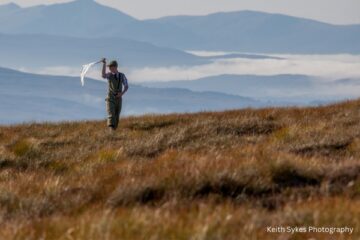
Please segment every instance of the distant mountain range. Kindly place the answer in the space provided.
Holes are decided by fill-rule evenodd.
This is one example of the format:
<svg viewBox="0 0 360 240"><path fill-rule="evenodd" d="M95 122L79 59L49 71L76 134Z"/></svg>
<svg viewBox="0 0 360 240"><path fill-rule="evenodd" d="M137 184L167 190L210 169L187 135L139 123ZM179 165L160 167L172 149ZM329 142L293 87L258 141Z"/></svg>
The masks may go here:
<svg viewBox="0 0 360 240"><path fill-rule="evenodd" d="M358 97L346 93L346 91L340 91L345 87L354 86L352 88L360 86L360 79L341 79L334 81L325 81L318 77L296 74L264 75L242 75L224 74L221 75L206 77L194 80L186 80L155 82L147 82L139 83L139 85L156 88L185 88L194 91L214 91L222 93L249 97L265 101L270 101L286 103L299 103L304 105L345 99L354 97Z"/></svg>
<svg viewBox="0 0 360 240"><path fill-rule="evenodd" d="M312 20L279 14L274 14L252 11L240 11L236 12L217 13L204 16L178 16L168 17L152 20L152 22L157 23L170 24L174 26L179 27L191 32L196 33L206 40L200 45L184 46L190 48L212 50L240 51L251 52L280 53L360 53L360 25L334 25Z"/></svg>
<svg viewBox="0 0 360 240"><path fill-rule="evenodd" d="M26 73L4 68L0 68L0 124L17 123L27 121L54 121L69 120L102 119L106 117L105 107L106 87L105 82L90 79L86 79L85 87L81 87L79 78L74 77L50 76L31 74ZM126 95L124 101L124 114L130 115L153 113L188 112L205 111L203 110L215 111L248 107L258 107L265 106L268 104L249 98L214 92L204 92L200 93L184 89L174 88L169 88L163 89L144 87L136 85L130 85L129 91Z"/></svg>
<svg viewBox="0 0 360 240"><path fill-rule="evenodd" d="M45 34L89 38L124 38L151 43L160 46L186 50L212 50L275 53L360 53L360 25L334 25L307 19L299 18L278 14L273 14L251 11L244 11L212 14L204 16L177 16L148 20L138 20L120 11L99 4L92 0L78 0L71 2L45 6L45 5L23 8L13 4L4 5L0 6L0 32L10 34Z"/></svg>
<svg viewBox="0 0 360 240"><path fill-rule="evenodd" d="M295 92L301 92L307 89L310 89L316 85L317 85L317 81L312 77L304 75L298 75L288 74L264 76L258 75L241 75L225 74L214 76L206 77L194 80L165 81L161 82L150 82L138 83L144 86L160 88L185 88L194 91L215 91L230 94L262 97L266 97L279 95L284 95Z"/></svg>
<svg viewBox="0 0 360 240"><path fill-rule="evenodd" d="M130 67L140 67L144 66L155 67L174 66L172 65L183 66L188 66L209 63L210 59L196 56L179 50L155 46L155 45L143 42L133 40L118 38L84 38L57 36L30 34L15 35L3 34L0 33L0 65L11 68L16 68L23 67L30 68L60 66L80 66L88 62L98 60L102 57L106 57L119 60L121 64Z"/></svg>
<svg viewBox="0 0 360 240"><path fill-rule="evenodd" d="M0 14L2 12L1 8L10 9L14 9L0 16L0 32L4 33L29 34L44 34L81 37L100 38L112 37L119 38L125 38L148 42L157 43L160 38L162 42L182 42L190 44L199 37L193 35L191 32L172 25L145 21L140 21L122 12L106 6L99 4L92 0L78 0L72 2L48 5L42 5L26 8L22 8L13 4L0 6Z"/></svg>
<svg viewBox="0 0 360 240"><path fill-rule="evenodd" d="M134 68L145 67L193 66L211 63L213 61L219 59L244 58L249 59L273 59L280 60L283 58L256 54L227 54L211 56L198 56L179 50L163 47L159 47L149 43L126 39L118 38L89 38L69 37L38 34L0 34L0 51L2 55L7 57L0 57L0 66L17 69L22 68L32 69L65 66L76 66L80 67L82 64L100 59L103 55L111 59L118 59L122 66Z"/></svg>

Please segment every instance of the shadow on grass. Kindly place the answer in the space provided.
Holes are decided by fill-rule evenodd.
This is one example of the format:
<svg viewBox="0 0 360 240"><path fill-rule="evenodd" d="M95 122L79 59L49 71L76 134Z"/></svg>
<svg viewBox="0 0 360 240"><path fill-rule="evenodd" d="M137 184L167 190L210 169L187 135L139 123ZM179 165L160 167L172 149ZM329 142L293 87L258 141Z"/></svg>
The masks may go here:
<svg viewBox="0 0 360 240"><path fill-rule="evenodd" d="M345 152L347 148L351 145L352 141L353 140L344 140L346 141L341 141L333 143L323 144L316 144L299 148L293 150L294 153L297 154L305 156L311 156L319 154L320 155L327 156L331 156L335 154L338 154L342 152Z"/></svg>

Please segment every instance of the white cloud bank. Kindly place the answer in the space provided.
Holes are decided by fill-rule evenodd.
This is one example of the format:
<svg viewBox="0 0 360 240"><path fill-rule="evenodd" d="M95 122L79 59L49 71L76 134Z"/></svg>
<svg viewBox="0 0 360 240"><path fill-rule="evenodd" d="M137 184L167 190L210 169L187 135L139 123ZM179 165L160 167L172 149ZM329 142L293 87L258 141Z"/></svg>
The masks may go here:
<svg viewBox="0 0 360 240"><path fill-rule="evenodd" d="M243 58L229 59L219 59L210 64L190 67L180 67L176 66L172 67L151 68L147 67L139 69L129 69L129 76L134 82L157 81L186 80L192 80L204 77L225 74L240 74L263 75L290 74L301 74L321 77L330 80L342 78L360 78L360 55L348 55L344 54L340 55L280 55L271 55L277 57L286 58L281 60L275 59L247 59ZM222 52L210 53L208 52L195 52L199 55L207 56L212 55L218 55L225 54Z"/></svg>
<svg viewBox="0 0 360 240"><path fill-rule="evenodd" d="M244 58L226 59L218 59L209 64L186 67L175 66L171 67L160 67L126 68L120 70L127 74L129 80L134 83L138 82L161 81L186 80L192 80L210 76L225 74L235 74L266 75L289 74L300 74L320 77L328 81L345 78L360 78L360 55L350 55L346 54L332 55L291 55L278 54L270 56L284 58L282 59L248 59ZM50 67L40 69L20 69L20 70L42 74L80 76L81 66L76 67L64 66ZM100 74L101 66L97 65L92 68L86 76L100 80ZM227 54L223 52L192 52L204 56Z"/></svg>
<svg viewBox="0 0 360 240"><path fill-rule="evenodd" d="M192 80L210 76L225 74L273 75L282 74L300 74L312 76L316 76L323 81L330 81L347 78L351 78L360 79L360 55L339 54L337 55L298 55L278 54L266 55L276 57L283 59L248 59L244 58L224 59L218 59L209 64L196 66L184 67L177 66L171 67L162 67L154 68L150 67L138 68L130 68L120 69L125 72L130 82L135 83L142 82L161 81L184 80ZM42 74L78 76L80 82L80 76L81 66L60 66L56 67L48 67L40 69L30 69L22 68L21 71L32 72ZM86 76L90 78L100 79L101 64L93 67ZM191 52L194 54L202 56L213 56L227 54L224 52Z"/></svg>
<svg viewBox="0 0 360 240"><path fill-rule="evenodd" d="M319 97L333 99L337 97L338 99L360 97L360 55L350 55L346 54L336 55L290 55L279 54L270 56L284 58L282 59L247 59L243 58L229 59L222 59L216 60L210 64L197 66L183 67L178 66L153 68L152 67L120 69L127 75L130 83L158 81L189 80L198 79L204 77L225 74L273 75L282 74L301 74L317 77L318 84L316 87L302 90L296 89L290 89L286 92L274 89L268 89L269 94L273 97L282 97L303 96L303 98L315 98ZM35 72L41 74L78 76L80 85L80 76L81 66L74 67L64 66L50 67L40 69L20 69L29 72ZM101 63L93 67L86 76L100 80ZM346 78L351 78L358 79L359 83L346 83L328 84L332 81ZM198 55L206 56L227 54L223 52L194 52ZM248 95L255 98L262 97L254 91L253 95Z"/></svg>

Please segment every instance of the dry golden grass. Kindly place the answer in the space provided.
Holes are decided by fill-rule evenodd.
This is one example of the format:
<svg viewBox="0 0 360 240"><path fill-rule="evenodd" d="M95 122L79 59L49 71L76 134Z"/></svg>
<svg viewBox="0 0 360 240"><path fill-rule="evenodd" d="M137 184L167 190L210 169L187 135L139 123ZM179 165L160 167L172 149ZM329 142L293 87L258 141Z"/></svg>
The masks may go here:
<svg viewBox="0 0 360 240"><path fill-rule="evenodd" d="M104 121L32 124L0 127L0 239L194 239L360 239L360 101L353 101L335 105L316 108L281 108L174 115L133 117L122 119L120 128L113 136L107 133ZM337 235L303 233L298 235L266 233L266 226L313 226L354 227L354 234Z"/></svg>

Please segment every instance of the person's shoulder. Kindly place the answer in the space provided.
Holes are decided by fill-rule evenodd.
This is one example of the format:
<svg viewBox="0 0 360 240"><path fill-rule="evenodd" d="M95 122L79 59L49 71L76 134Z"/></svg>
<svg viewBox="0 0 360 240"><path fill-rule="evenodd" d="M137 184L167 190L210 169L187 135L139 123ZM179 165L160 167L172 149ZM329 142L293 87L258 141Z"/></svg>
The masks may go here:
<svg viewBox="0 0 360 240"><path fill-rule="evenodd" d="M119 73L122 78L126 78L126 77L125 73L121 72L119 72Z"/></svg>

